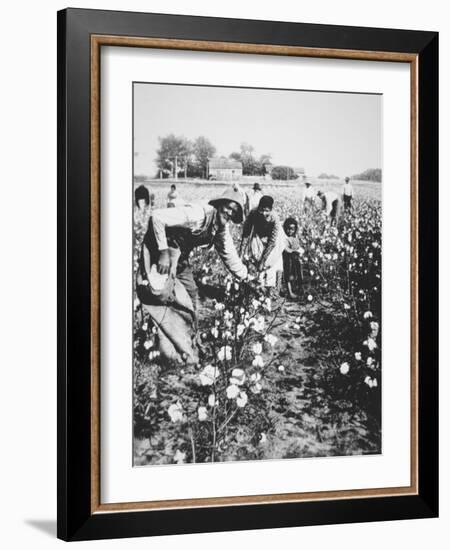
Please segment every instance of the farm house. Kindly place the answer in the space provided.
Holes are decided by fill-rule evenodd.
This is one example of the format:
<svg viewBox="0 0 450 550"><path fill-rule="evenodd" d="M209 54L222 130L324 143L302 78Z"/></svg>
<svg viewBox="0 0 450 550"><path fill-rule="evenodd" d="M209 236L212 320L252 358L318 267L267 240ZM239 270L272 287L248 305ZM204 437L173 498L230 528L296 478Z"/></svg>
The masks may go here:
<svg viewBox="0 0 450 550"><path fill-rule="evenodd" d="M294 174L299 178L302 178L304 175L305 177L305 169L302 167L293 167Z"/></svg>
<svg viewBox="0 0 450 550"><path fill-rule="evenodd" d="M223 157L217 157L211 158L208 162L208 179L219 180L237 180L241 179L242 175L242 163L239 161L237 161Z"/></svg>

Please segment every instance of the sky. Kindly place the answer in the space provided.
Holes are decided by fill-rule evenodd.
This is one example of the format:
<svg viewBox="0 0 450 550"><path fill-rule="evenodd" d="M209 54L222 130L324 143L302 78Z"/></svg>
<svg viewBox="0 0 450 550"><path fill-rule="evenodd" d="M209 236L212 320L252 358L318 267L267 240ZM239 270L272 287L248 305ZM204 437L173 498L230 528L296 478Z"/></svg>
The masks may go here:
<svg viewBox="0 0 450 550"><path fill-rule="evenodd" d="M382 146L381 139L382 117L382 95L286 90L278 90L140 83L134 83L134 174L155 177L157 169L155 161L158 147L158 138L173 133L193 140L200 135L207 137L217 149L216 156L228 156L232 151L239 151L242 141L253 145L256 158L267 153L271 155L273 164L304 168L307 175L316 176L323 172L341 177L357 174L369 168L382 168Z"/></svg>

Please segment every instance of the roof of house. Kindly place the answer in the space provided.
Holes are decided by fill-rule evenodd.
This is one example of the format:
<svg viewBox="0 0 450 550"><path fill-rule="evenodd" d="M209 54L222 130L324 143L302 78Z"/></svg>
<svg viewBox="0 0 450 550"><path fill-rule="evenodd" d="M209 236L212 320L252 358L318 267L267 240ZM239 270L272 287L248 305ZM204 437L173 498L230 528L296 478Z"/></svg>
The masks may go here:
<svg viewBox="0 0 450 550"><path fill-rule="evenodd" d="M303 174L305 173L305 169L302 167L293 167L294 174L295 173L299 174Z"/></svg>
<svg viewBox="0 0 450 550"><path fill-rule="evenodd" d="M242 162L234 160L223 157L214 157L209 160L209 169L242 169Z"/></svg>

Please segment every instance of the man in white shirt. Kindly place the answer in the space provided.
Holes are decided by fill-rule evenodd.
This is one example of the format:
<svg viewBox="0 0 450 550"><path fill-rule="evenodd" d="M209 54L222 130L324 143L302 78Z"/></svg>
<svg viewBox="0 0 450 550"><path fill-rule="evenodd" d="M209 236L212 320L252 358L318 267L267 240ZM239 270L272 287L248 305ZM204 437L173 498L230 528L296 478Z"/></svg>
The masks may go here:
<svg viewBox="0 0 450 550"><path fill-rule="evenodd" d="M211 200L205 205L195 204L155 210L150 218L148 229L143 240L140 269L144 279L148 278L152 264L156 264L159 274L176 273L176 277L183 285L191 298L195 312L198 304L198 291L189 262L189 254L195 248L205 246L214 246L227 269L235 276L240 279L247 278L248 270L241 260L235 247L229 228L229 222L240 224L243 220L243 210L239 193L231 190L225 192L222 196ZM171 263L171 255L168 247L181 251L175 271Z"/></svg>
<svg viewBox="0 0 450 550"><path fill-rule="evenodd" d="M344 210L351 210L352 206L353 190L353 188L350 182L350 178L346 176L345 181L345 182L343 186L343 194Z"/></svg>
<svg viewBox="0 0 450 550"><path fill-rule="evenodd" d="M326 213L327 216L329 216L331 225L337 225L339 218L341 205L340 202L341 202L337 194L331 191L325 193L320 190L317 192L317 196L321 199L322 203L322 208Z"/></svg>
<svg viewBox="0 0 450 550"><path fill-rule="evenodd" d="M261 185L257 182L255 182L252 191L250 191L248 195L249 201L249 211L254 209L258 207L260 200L261 199L263 195Z"/></svg>
<svg viewBox="0 0 450 550"><path fill-rule="evenodd" d="M302 199L303 205L303 209L306 211L310 209L314 206L315 194L310 182L305 180L304 185L305 183L305 188Z"/></svg>

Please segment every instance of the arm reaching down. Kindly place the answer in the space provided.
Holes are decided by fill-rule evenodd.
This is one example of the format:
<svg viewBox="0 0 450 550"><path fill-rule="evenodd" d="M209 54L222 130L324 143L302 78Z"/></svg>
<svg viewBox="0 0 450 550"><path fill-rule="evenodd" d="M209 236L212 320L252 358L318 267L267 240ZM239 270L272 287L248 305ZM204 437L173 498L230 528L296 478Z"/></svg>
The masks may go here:
<svg viewBox="0 0 450 550"><path fill-rule="evenodd" d="M244 265L239 256L236 249L231 235L228 226L226 226L217 233L214 242L215 248L226 267L232 274L241 279L245 279L248 275L247 267Z"/></svg>

